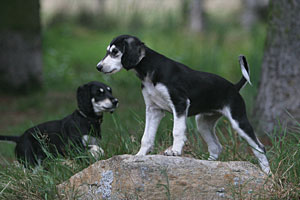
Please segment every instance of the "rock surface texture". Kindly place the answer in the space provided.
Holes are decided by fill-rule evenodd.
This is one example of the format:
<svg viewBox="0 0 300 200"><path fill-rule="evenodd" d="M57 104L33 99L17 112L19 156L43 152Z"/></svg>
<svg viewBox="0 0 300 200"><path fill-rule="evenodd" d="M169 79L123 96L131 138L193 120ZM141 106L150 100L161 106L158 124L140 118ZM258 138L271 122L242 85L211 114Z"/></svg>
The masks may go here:
<svg viewBox="0 0 300 200"><path fill-rule="evenodd" d="M159 199L254 199L267 198L268 194L264 189L268 187L268 178L258 167L248 162L235 161L229 162L209 161L183 157L168 157L160 155L139 156L125 155L113 157L107 160L99 161L73 176L68 180L57 186L58 192L61 199Z"/></svg>

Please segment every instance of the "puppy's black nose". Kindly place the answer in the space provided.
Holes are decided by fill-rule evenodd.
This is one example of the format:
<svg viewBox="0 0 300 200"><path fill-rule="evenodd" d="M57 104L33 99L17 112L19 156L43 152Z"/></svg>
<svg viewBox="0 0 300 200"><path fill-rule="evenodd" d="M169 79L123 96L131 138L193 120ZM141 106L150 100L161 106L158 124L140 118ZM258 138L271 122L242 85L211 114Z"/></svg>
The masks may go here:
<svg viewBox="0 0 300 200"><path fill-rule="evenodd" d="M96 68L97 70L101 72L101 71L103 67L104 66L99 63Z"/></svg>
<svg viewBox="0 0 300 200"><path fill-rule="evenodd" d="M114 98L113 100L112 98L112 104L115 106L117 106L118 102L118 99Z"/></svg>

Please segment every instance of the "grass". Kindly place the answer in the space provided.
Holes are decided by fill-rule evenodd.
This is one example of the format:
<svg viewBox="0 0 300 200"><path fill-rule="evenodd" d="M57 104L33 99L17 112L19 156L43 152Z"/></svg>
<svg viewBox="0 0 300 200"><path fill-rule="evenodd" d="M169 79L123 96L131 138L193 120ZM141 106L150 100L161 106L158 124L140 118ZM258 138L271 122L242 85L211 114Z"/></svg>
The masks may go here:
<svg viewBox="0 0 300 200"><path fill-rule="evenodd" d="M21 198L28 199L56 199L56 185L67 179L72 175L96 161L93 157L84 152L74 152L71 160L66 165L66 160L61 157L56 158L50 155L43 164L43 167L32 170L25 169L21 166L15 163L7 164L0 172L1 179L0 180L0 199L17 199ZM269 138L271 143L267 150L267 155L271 164L273 174L271 179L274 185L272 190L269 195L270 199L298 199L300 196L299 190L300 158L299 146L300 136L300 132L288 133L278 138ZM226 120L222 120L219 125L217 132L224 149L219 160L223 161L234 160L246 160L258 164L253 155L249 154L250 150L249 145L234 133ZM139 147L139 142L132 138L132 134L122 127L121 123L118 118L114 118L116 125L115 135L109 136L105 134L101 145L106 151L106 155L100 159L106 159L119 154L130 154L137 151ZM205 147L195 130L195 124L189 119L188 126L189 131L188 136L188 142L185 148L185 156L190 156L201 159L207 159L208 155ZM170 130L165 132L161 132L155 144L154 154L159 153L171 144ZM168 190L168 186L158 185L166 188L166 197L170 197ZM238 198L242 198L241 194L236 191L232 191ZM143 124L135 121L139 129L143 129ZM225 127L226 130L220 130ZM167 176L163 173L162 176Z"/></svg>
<svg viewBox="0 0 300 200"><path fill-rule="evenodd" d="M101 145L106 154L100 159L106 159L118 154L133 154L138 152L144 127L144 104L140 89L140 82L134 73L122 71L112 76L106 76L97 72L95 68L98 61L105 55L106 47L114 36L126 33L136 35L144 41L146 45L167 56L180 62L184 63L194 69L216 73L233 82L238 81L241 76L240 69L238 65L238 55L245 54L250 64L253 87L246 86L242 91L249 113L251 113L260 76L260 67L262 59L265 34L265 29L264 25L259 25L251 33L244 32L235 26L225 27L209 27L208 32L198 35L194 35L180 29L173 29L168 31L151 29L142 30L138 29L126 30L119 29L106 31L97 29L93 29L68 23L63 23L51 26L43 30L43 45L44 81L43 90L29 96L0 96L1 123L0 128L1 134L19 135L29 127L48 120L59 119L69 114L76 108L75 93L78 86L92 80L103 81L112 87L114 95L119 98L120 106L114 114L105 114L102 128L103 134ZM89 165L96 161L91 156L83 152L74 153L71 164L66 164L65 159L61 157L55 158L51 156L43 163L43 167L33 170L23 168L14 162L14 144L0 143L0 161L2 168L0 172L0 199L56 199L56 190L55 186ZM265 138L263 143L267 143L267 153L273 173L274 188L271 192L270 199L299 199L300 183L300 126L293 132L278 130L278 133L286 133L277 137ZM257 165L257 161L250 151L249 147L231 128L227 120L222 119L217 126L217 133L223 146L223 151L220 157L220 161L237 160L247 160ZM185 150L185 155L201 159L208 159L208 154L206 145L197 132L195 123L193 119L188 119L188 140ZM168 113L161 123L155 142L154 154L159 153L172 144L172 117Z"/></svg>

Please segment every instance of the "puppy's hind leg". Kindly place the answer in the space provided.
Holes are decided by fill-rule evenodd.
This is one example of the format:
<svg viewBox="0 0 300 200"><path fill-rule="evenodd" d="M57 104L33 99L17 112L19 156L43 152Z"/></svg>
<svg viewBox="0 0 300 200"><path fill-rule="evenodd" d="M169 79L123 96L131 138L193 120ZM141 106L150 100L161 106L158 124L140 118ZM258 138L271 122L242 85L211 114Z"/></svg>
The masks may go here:
<svg viewBox="0 0 300 200"><path fill-rule="evenodd" d="M240 108L237 112L236 110L231 111L229 107L225 107L222 112L228 118L231 123L233 129L236 130L239 135L246 140L251 147L254 154L257 158L259 161L260 166L263 171L268 174L271 173L269 163L267 158L265 154L265 150L264 146L258 139L255 135L252 127L247 118L245 109Z"/></svg>
<svg viewBox="0 0 300 200"><path fill-rule="evenodd" d="M208 149L210 155L208 159L209 160L217 160L219 156L219 155L222 151L222 146L219 141L215 133L215 126L217 122L221 115L220 114L206 115L198 114L200 115L196 115L195 119L196 119L197 128L200 133L202 137L205 141L207 143Z"/></svg>

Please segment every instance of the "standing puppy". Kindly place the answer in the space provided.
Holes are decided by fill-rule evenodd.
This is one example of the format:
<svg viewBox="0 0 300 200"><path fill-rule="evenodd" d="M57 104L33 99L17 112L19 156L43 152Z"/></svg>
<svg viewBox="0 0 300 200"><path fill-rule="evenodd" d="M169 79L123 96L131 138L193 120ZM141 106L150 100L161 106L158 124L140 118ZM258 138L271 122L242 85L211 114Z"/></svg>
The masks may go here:
<svg viewBox="0 0 300 200"><path fill-rule="evenodd" d="M118 104L118 100L112 96L112 91L110 87L100 82L93 81L83 85L77 89L77 97L78 109L71 114L60 120L44 122L25 131L23 135L19 136L0 136L0 140L12 141L17 143L15 150L16 157L27 166L28 165L36 165L46 158L46 155L43 144L48 147L48 151L54 155L60 154L65 156L67 153L67 147L75 148L88 149L94 157L100 154L103 154L103 150L98 146L101 138L101 125L103 116L103 112L113 112Z"/></svg>
<svg viewBox="0 0 300 200"><path fill-rule="evenodd" d="M134 70L142 82L142 91L146 107L146 123L143 138L142 136L141 147L137 155L145 155L152 149L156 133L159 123L164 115L164 110L172 113L174 118L173 133L173 146L165 151L165 155L172 156L176 156L181 155L184 144L186 140L186 117L195 115L198 129L204 139L208 145L208 150L210 154L209 160L216 160L221 152L222 148L215 133L215 126L219 118L223 115L227 117L238 134L246 140L252 148L253 152L258 159L261 167L264 172L269 173L270 169L268 161L265 154L265 149L255 135L252 127L247 118L245 104L238 91L248 82L250 82L248 65L244 56L240 56L240 63L243 75L241 79L237 84L233 84L221 77L214 74L203 72L193 70L182 64L172 60L154 51L146 46L137 37L126 35L121 35L112 40L110 44L107 48L107 55L97 64L97 69L106 74L116 73L123 68L127 70Z"/></svg>

